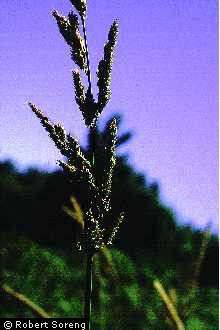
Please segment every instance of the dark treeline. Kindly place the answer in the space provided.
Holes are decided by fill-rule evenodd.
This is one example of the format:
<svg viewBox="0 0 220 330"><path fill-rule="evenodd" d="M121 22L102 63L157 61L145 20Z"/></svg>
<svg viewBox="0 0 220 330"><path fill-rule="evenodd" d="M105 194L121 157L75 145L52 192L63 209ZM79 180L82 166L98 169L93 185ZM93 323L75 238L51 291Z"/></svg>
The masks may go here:
<svg viewBox="0 0 220 330"><path fill-rule="evenodd" d="M170 265L175 265L185 278L192 274L202 241L202 233L188 227L180 226L172 210L163 204L160 199L158 183L147 183L143 175L137 173L128 163L126 157L120 156L118 159L114 177L112 199L112 216L116 217L121 211L125 211L126 219L120 230L120 234L115 244L119 248L125 252L137 262L150 262L155 268L159 270ZM75 247L79 233L78 225L62 210L64 205L71 206L69 200L70 196L76 197L82 207L86 207L87 199L83 187L75 182L68 182L66 178L61 171L50 173L43 173L35 169L29 169L24 173L18 172L11 162L2 162L0 166L0 182L1 232L13 232L31 239L44 246L62 249L71 252ZM204 286L218 286L218 240L216 236L211 236L200 274L200 283ZM96 171L101 175L103 149L106 128L102 131L97 131ZM129 140L131 134L127 133L119 137L118 146ZM85 152L90 153L90 142Z"/></svg>

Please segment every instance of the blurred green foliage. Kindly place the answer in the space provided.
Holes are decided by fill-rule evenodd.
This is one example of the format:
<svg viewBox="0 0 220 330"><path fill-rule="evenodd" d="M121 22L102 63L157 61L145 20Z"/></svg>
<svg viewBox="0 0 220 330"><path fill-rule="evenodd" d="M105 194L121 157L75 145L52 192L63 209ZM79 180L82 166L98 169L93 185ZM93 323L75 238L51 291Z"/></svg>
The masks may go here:
<svg viewBox="0 0 220 330"><path fill-rule="evenodd" d="M160 273L153 272L150 264L146 262L140 267L133 262L126 254L114 249L110 251L111 257L111 264L109 268L114 267L115 276L112 277L110 271L105 272L104 268L109 266L102 262L101 254L97 256L95 260L94 288L93 299L94 303L93 312L93 329L99 330L122 329L165 329L176 329L152 284L153 279L160 278L166 288L173 288L172 284L178 277L182 287L175 287L177 299L176 304L180 314L186 325L186 329L193 330L218 329L218 289L202 288L188 291L180 274L171 269ZM2 281L14 289L24 294L54 317L81 317L83 308L84 266L84 260L80 254L74 253L70 256L65 256L64 252L43 248L27 239L11 234L4 233L1 237L1 250L0 261L3 266ZM0 302L1 306L0 317L33 317L32 313L24 306L18 306L14 300L1 296Z"/></svg>

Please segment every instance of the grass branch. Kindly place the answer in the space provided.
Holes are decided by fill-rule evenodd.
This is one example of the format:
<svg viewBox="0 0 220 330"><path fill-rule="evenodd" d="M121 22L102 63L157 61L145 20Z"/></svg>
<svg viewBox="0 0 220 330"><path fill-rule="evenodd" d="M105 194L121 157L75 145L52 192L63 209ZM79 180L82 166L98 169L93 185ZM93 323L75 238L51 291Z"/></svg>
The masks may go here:
<svg viewBox="0 0 220 330"><path fill-rule="evenodd" d="M85 296L84 313L84 317L88 319L89 326L88 330L90 330L90 326L91 310L91 304L92 286L92 280L93 262L93 257L91 254L87 253L87 257L86 272L86 277Z"/></svg>
<svg viewBox="0 0 220 330"><path fill-rule="evenodd" d="M199 284L199 279L203 262L205 258L206 253L211 235L211 233L209 229L208 229L202 233L202 239L199 251L199 254L195 263L195 268L194 273L192 279L191 287L194 288L198 288Z"/></svg>
<svg viewBox="0 0 220 330"><path fill-rule="evenodd" d="M16 291L8 286L8 285L5 284L1 286L1 291L3 291L3 294L6 294L15 300L19 303L27 307L32 313L38 317L43 318L51 318L51 316L40 307L24 295Z"/></svg>
<svg viewBox="0 0 220 330"><path fill-rule="evenodd" d="M185 327L180 317L174 304L172 300L166 292L163 286L160 282L159 280L154 280L153 284L155 289L156 289L160 297L166 306L168 311L169 312L172 319L175 323L177 327L178 330L185 330Z"/></svg>

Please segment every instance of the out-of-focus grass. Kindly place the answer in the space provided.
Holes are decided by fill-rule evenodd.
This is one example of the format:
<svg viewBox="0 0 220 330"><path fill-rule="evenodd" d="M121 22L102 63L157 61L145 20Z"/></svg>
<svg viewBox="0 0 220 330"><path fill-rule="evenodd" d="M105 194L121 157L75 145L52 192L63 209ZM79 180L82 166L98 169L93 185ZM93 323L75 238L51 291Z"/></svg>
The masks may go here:
<svg viewBox="0 0 220 330"><path fill-rule="evenodd" d="M172 284L176 282L181 283L181 275L171 269L167 269L164 261L164 273L157 274L147 262L141 266L137 266L128 256L118 250L111 250L109 258L104 255L97 256L95 260L93 303L93 323L92 328L96 330L125 329L132 329L136 330L153 329L158 330L175 329L175 326L171 320L164 304L153 287L153 280L159 277L167 289L173 289ZM7 284L12 288L25 295L54 317L81 317L83 312L84 262L80 254L74 253L70 256L65 256L59 252L41 247L31 241L9 234L5 234L1 237L1 247L0 262L2 266L1 282ZM218 293L216 289L209 289L203 288L191 290L187 290L183 287L174 288L177 296L176 307L187 329L192 330L211 330L218 329ZM17 305L13 300L0 298L0 317L34 317L26 307Z"/></svg>

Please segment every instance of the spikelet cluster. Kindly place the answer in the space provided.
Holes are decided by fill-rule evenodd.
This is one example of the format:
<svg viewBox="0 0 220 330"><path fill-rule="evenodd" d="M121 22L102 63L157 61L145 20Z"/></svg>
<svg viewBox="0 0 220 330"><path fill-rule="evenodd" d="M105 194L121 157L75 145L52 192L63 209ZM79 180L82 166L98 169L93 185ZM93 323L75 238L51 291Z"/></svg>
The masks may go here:
<svg viewBox="0 0 220 330"><path fill-rule="evenodd" d="M87 6L87 1L85 0L70 0L72 4L76 9L81 17L82 18L84 18L85 20L86 16Z"/></svg>
<svg viewBox="0 0 220 330"><path fill-rule="evenodd" d="M111 231L107 231L105 227L105 218L110 210L110 198L112 187L112 179L114 168L116 164L116 151L117 129L117 123L115 118L113 118L108 128L108 133L104 156L105 160L105 164L103 180L91 197L91 201L89 209L86 215L87 222L88 228L87 234L91 239L84 241L89 242L90 246L85 246L85 249L91 249L95 252L103 246L112 244L113 239L114 239L119 228L120 224L124 218L124 215L121 213L119 217L115 222Z"/></svg>
<svg viewBox="0 0 220 330"><path fill-rule="evenodd" d="M104 177L103 182L101 186L102 200L103 205L106 211L108 211L110 206L110 195L112 188L112 178L114 169L116 162L116 153L117 131L117 125L115 117L110 123L107 133L108 134L107 139L107 143L105 147L105 162Z"/></svg>
<svg viewBox="0 0 220 330"><path fill-rule="evenodd" d="M43 113L37 106L29 102L29 105L31 109L40 120L42 125L49 134L49 135L63 156L67 158L68 162L67 164L62 161L58 161L58 164L69 174L78 180L85 183L89 184L90 188L95 187L95 180L92 174L92 167L90 161L86 159L86 158L81 149L78 141L69 134L66 134L64 127L59 124L53 124Z"/></svg>
<svg viewBox="0 0 220 330"><path fill-rule="evenodd" d="M72 73L75 92L75 99L80 111L81 111L83 117L86 125L91 128L95 126L96 121L98 117L98 108L90 89L88 88L85 92L85 88L82 82L80 72L79 70L75 69Z"/></svg>
<svg viewBox="0 0 220 330"><path fill-rule="evenodd" d="M73 137L65 131L64 127L59 124L52 123L36 105L29 103L30 108L39 119L60 152L65 157L66 161L59 160L58 163L65 172L71 177L85 184L88 188L88 195L90 199L88 204L88 208L84 211L83 222L83 239L80 245L89 253L94 253L104 245L111 244L118 230L123 218L123 214L121 214L112 226L112 230L108 231L105 225L105 219L110 209L110 198L112 187L112 178L114 169L116 162L116 149L117 123L115 118L109 123L105 148L105 165L103 178L102 182L97 183L93 162L87 159L81 149L79 142ZM71 58L79 68L72 71L73 82L76 102L87 126L92 129L96 128L96 123L99 116L108 102L111 96L110 85L114 51L118 34L118 24L115 20L110 29L108 36L108 40L104 47L104 55L98 65L97 74L98 97L96 102L92 92L87 43L85 31L85 23L87 8L86 0L70 0L80 16L83 26L83 38L80 33L80 24L77 16L72 12L69 13L67 18L61 15L55 10L52 13L56 21L61 34L71 50ZM88 88L85 87L81 78L80 69L88 76Z"/></svg>
<svg viewBox="0 0 220 330"><path fill-rule="evenodd" d="M87 72L87 64L86 55L85 42L83 38L81 36L79 26L79 21L77 15L73 14L71 11L68 15L68 19L65 17L59 14L55 9L52 13L52 14L56 20L61 34L66 42L70 47L72 60L78 65L80 69L86 72Z"/></svg>
<svg viewBox="0 0 220 330"><path fill-rule="evenodd" d="M113 61L114 52L119 30L118 28L118 24L117 20L115 20L110 29L108 36L108 40L104 47L104 56L101 60L98 65L97 76L98 78L97 85L99 89L98 96L98 100L99 112L101 113L104 108L110 99L111 95L110 85L111 83L111 76Z"/></svg>

